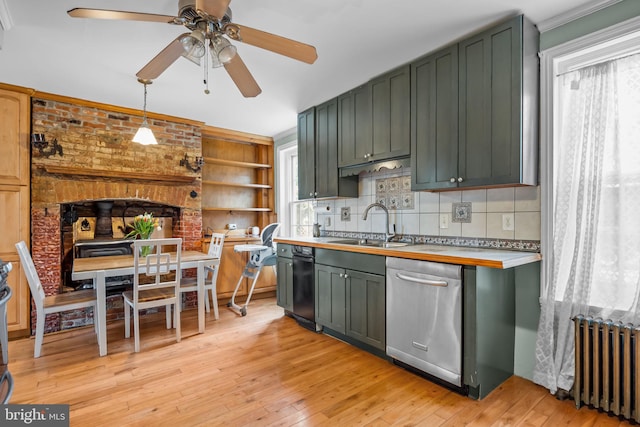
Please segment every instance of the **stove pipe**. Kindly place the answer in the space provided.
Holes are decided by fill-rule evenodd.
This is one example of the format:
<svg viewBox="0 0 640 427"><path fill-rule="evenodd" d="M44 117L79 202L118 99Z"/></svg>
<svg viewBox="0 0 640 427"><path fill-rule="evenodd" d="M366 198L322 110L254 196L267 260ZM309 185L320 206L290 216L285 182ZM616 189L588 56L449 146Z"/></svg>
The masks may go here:
<svg viewBox="0 0 640 427"><path fill-rule="evenodd" d="M112 212L113 202L96 202L95 204L97 209L96 216L97 216L95 230L94 235L94 239L103 239L107 238L112 239L113 237L112 220Z"/></svg>

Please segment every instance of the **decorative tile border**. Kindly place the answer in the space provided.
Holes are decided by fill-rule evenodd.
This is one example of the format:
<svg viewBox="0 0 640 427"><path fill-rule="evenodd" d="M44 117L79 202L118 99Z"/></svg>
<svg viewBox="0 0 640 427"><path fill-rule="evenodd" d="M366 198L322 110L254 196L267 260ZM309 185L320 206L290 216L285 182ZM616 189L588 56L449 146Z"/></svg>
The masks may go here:
<svg viewBox="0 0 640 427"><path fill-rule="evenodd" d="M411 241L417 244L432 244L449 246L509 250L515 250L529 252L540 252L540 242L531 240L514 240L502 239L480 238L454 237L433 236L411 235L404 235L399 241ZM322 237L350 238L357 239L374 239L381 240L385 238L383 234L379 233L369 233L333 231L322 231Z"/></svg>

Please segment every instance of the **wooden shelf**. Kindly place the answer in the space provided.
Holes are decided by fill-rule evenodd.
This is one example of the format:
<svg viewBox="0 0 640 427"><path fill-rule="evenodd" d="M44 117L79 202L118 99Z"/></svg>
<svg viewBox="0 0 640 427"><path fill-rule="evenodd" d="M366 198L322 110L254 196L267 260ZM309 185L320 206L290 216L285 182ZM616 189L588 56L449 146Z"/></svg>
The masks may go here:
<svg viewBox="0 0 640 427"><path fill-rule="evenodd" d="M272 187L266 184L244 183L236 183L225 181L202 181L202 185L216 185L220 186L241 187L245 188L264 189L271 189Z"/></svg>
<svg viewBox="0 0 640 427"><path fill-rule="evenodd" d="M235 208L229 207L202 207L202 211L221 211L228 212L226 211L244 212L270 212L273 210L270 208L246 207L239 207Z"/></svg>
<svg viewBox="0 0 640 427"><path fill-rule="evenodd" d="M174 175L150 173L133 172L98 169L90 169L50 166L44 166L44 170L48 173L55 174L79 176L92 177L127 179L134 180L153 181L181 184L194 182L197 177L193 176Z"/></svg>
<svg viewBox="0 0 640 427"><path fill-rule="evenodd" d="M256 163L236 161L210 157L204 157L205 164L214 164L226 166L231 166L251 168L262 169L269 169L273 167L268 164Z"/></svg>

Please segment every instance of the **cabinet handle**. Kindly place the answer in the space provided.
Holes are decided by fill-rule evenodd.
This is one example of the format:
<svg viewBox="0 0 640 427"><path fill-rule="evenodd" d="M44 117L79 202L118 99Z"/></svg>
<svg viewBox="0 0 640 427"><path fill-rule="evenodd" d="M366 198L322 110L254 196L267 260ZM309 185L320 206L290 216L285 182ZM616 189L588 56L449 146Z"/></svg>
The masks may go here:
<svg viewBox="0 0 640 427"><path fill-rule="evenodd" d="M316 192L314 192L314 196L317 196L319 194Z"/></svg>
<svg viewBox="0 0 640 427"><path fill-rule="evenodd" d="M339 275L340 278L343 278L344 276L343 272L342 274L341 272Z"/></svg>
<svg viewBox="0 0 640 427"><path fill-rule="evenodd" d="M348 274L344 274L344 277L345 279L349 277Z"/></svg>
<svg viewBox="0 0 640 427"><path fill-rule="evenodd" d="M310 192L309 195L311 198L313 196L313 192Z"/></svg>
<svg viewBox="0 0 640 427"><path fill-rule="evenodd" d="M451 177L450 180L451 183L455 183L456 182L456 178L455 177Z"/></svg>
<svg viewBox="0 0 640 427"><path fill-rule="evenodd" d="M288 263L289 266L292 266L292 263Z"/></svg>
<svg viewBox="0 0 640 427"><path fill-rule="evenodd" d="M457 181L460 183L463 182L463 178L462 177L458 177Z"/></svg>
<svg viewBox="0 0 640 427"><path fill-rule="evenodd" d="M444 287L448 287L448 282L444 281L434 280L425 279L416 277L409 276L401 273L396 273L396 277L402 280L422 284L433 286Z"/></svg>

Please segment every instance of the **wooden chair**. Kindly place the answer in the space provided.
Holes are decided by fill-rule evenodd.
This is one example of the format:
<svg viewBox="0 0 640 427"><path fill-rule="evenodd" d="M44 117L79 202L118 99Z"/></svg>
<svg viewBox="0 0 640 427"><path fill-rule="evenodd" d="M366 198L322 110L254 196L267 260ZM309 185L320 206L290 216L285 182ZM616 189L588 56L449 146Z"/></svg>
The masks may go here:
<svg viewBox="0 0 640 427"><path fill-rule="evenodd" d="M210 313L209 294L210 290L214 314L214 318L218 321L219 315L217 297L217 289L216 285L219 268L219 265L212 267L205 267L205 304L206 312ZM208 252L207 254L213 258L221 259L225 235L221 233L213 233L211 236L211 240ZM180 289L181 293L197 291L197 278L194 277L181 278L181 285Z"/></svg>
<svg viewBox="0 0 640 427"><path fill-rule="evenodd" d="M140 352L140 334L139 311L155 307L167 307L166 313L167 329L171 329L171 305L174 305L174 324L176 332L176 341L181 342L180 315L178 307L180 292L180 276L181 250L182 240L178 238L134 240L134 267L133 286L132 290L123 292L125 311L125 337L130 338L130 319L132 310L134 317L134 328L135 352ZM140 249L144 246L151 246L151 253L145 257L140 255ZM175 250L175 258L171 259L169 252ZM141 282L141 278L147 278Z"/></svg>
<svg viewBox="0 0 640 427"><path fill-rule="evenodd" d="M40 357L44 331L45 319L47 314L56 313L90 307L94 308L94 324L97 334L97 316L95 316L96 298L95 290L83 290L63 293L55 295L45 296L45 294L31 256L27 247L24 241L20 241L15 245L24 268L25 274L29 284L32 297L35 303L36 309L36 327L34 353L34 358Z"/></svg>

